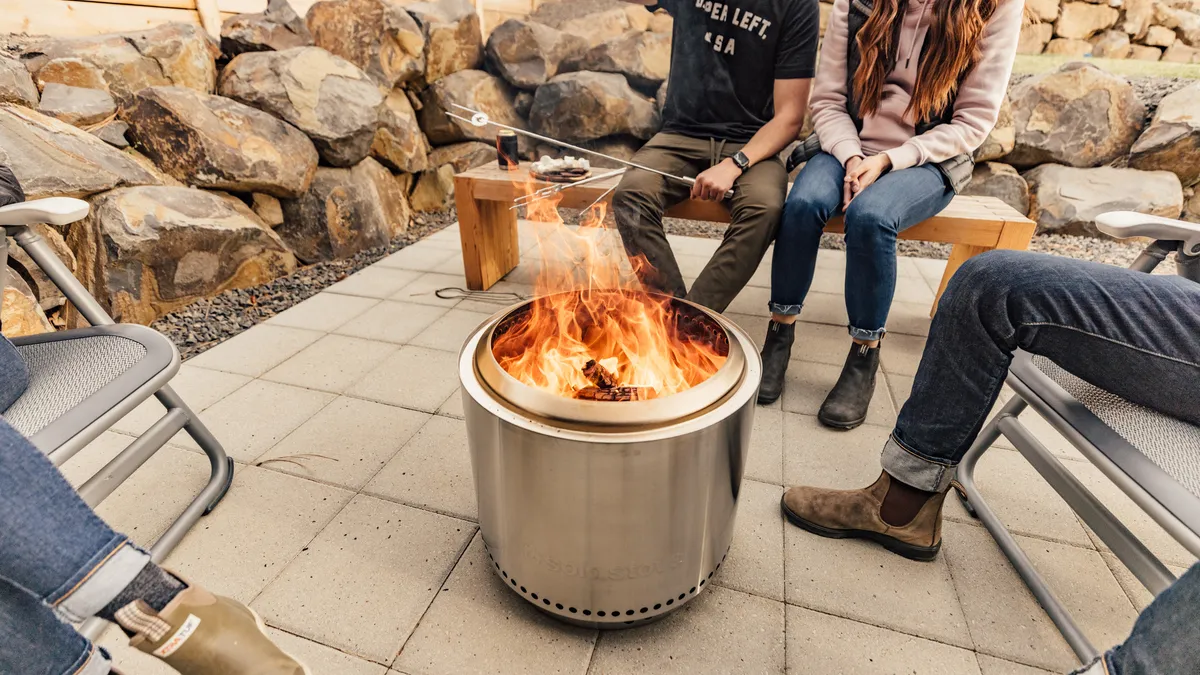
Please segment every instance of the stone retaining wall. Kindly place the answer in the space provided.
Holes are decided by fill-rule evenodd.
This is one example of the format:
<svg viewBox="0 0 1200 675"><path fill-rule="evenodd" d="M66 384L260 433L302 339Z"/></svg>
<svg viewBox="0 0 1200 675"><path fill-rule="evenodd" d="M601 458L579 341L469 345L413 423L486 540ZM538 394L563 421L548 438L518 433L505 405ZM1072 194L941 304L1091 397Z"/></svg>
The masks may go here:
<svg viewBox="0 0 1200 675"><path fill-rule="evenodd" d="M530 17L501 23L484 42L475 9L468 0L397 4L389 0L320 0L302 18L283 0L272 0L264 13L228 18L218 45L197 26L174 23L139 33L68 39L28 40L20 52L0 57L0 161L12 166L31 198L63 195L88 199L94 209L86 221L65 229L41 228L64 260L119 320L146 323L202 297L262 283L313 262L346 258L403 234L414 212L450 208L454 173L495 160L494 132L450 119L455 103L486 112L492 119L628 158L659 128L670 62L671 18L616 0L544 2ZM997 195L1038 219L1044 231L1091 234L1096 213L1115 208L1200 217L1194 186L1200 178L1200 84L1179 83L1167 97L1145 102L1129 82L1089 65L1072 64L1056 72L1023 79L1013 86L1000 123L981 151L973 192ZM7 333L73 325L77 318L31 265L13 255L4 319ZM526 155L563 153L525 143ZM1158 107L1149 120L1147 102Z"/></svg>

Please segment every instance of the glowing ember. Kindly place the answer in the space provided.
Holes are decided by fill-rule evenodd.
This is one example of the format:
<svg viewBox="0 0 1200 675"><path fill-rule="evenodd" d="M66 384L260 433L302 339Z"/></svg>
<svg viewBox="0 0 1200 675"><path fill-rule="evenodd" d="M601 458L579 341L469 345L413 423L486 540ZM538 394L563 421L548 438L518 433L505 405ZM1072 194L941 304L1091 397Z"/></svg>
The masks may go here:
<svg viewBox="0 0 1200 675"><path fill-rule="evenodd" d="M633 401L679 393L704 381L719 369L728 355L728 336L706 315L671 298L646 292L635 275L616 232L604 226L606 205L592 207L577 230L566 227L557 211L557 201L542 200L529 206L529 219L540 223L540 269L536 284L537 299L498 326L491 346L498 363L511 375L526 384L569 398L606 401Z"/></svg>

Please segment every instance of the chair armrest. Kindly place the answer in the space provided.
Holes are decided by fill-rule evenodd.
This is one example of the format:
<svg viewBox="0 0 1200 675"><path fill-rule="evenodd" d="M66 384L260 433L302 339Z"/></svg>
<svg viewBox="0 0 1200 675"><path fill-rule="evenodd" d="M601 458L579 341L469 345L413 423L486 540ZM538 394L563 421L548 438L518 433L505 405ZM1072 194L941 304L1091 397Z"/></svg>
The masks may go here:
<svg viewBox="0 0 1200 675"><path fill-rule="evenodd" d="M88 203L82 200L72 198L56 197L16 203L0 208L0 226L7 227L26 226L38 223L57 225L66 225L80 220L87 216L90 208Z"/></svg>
<svg viewBox="0 0 1200 675"><path fill-rule="evenodd" d="M1200 254L1200 224L1128 211L1118 211L1101 214L1096 219L1098 229L1104 233L1117 238L1144 237L1162 241L1183 241L1183 251L1186 255L1193 256Z"/></svg>

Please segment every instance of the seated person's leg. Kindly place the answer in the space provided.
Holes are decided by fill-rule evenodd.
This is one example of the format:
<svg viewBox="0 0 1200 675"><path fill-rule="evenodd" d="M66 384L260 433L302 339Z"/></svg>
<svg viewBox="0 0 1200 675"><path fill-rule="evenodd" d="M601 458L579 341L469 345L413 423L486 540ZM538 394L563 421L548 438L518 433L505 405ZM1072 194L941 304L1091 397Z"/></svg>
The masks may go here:
<svg viewBox="0 0 1200 675"><path fill-rule="evenodd" d="M96 616L118 623L134 637L133 644L147 653L159 649L194 615L200 618L183 647L159 656L183 675L205 675L230 672L258 672L271 675L297 675L301 666L278 650L258 628L252 614L241 604L211 595L200 588L188 585L150 561L150 555L110 528L80 498L49 460L8 424L0 418L0 582L21 589L66 620L77 622ZM45 636L49 640L61 639L53 632Z"/></svg>
<svg viewBox="0 0 1200 675"><path fill-rule="evenodd" d="M646 171L630 168L624 175L613 197L613 214L625 248L643 284L649 289L677 297L684 297L687 289L663 229L662 218L666 210L688 197L690 189L687 184ZM699 163L707 152L707 142L671 134L657 134L635 155L632 161L673 175L693 177L699 173ZM639 255L649 264L639 264Z"/></svg>
<svg viewBox="0 0 1200 675"><path fill-rule="evenodd" d="M54 675L105 675L109 672L110 660L71 626L58 618L52 609L24 590L0 579L0 673L32 673Z"/></svg>
<svg viewBox="0 0 1200 675"><path fill-rule="evenodd" d="M734 183L734 196L729 203L731 222L724 235L722 242L693 285L688 295L689 300L722 313L752 277L778 231L787 185L787 173L780 161L773 157L752 166Z"/></svg>
<svg viewBox="0 0 1200 675"><path fill-rule="evenodd" d="M842 491L797 486L784 495L784 514L795 524L826 536L872 538L905 556L927 559L936 555L940 542L941 505L956 467L980 431L999 394L1016 348L1044 355L1092 383L1128 399L1195 423L1200 422L1192 397L1178 395L1191 390L1200 373L1200 285L1176 277L1148 275L1104 265L1028 253L997 251L969 260L955 276L943 297L909 398L883 451L883 473L875 484L865 489Z"/></svg>
<svg viewBox="0 0 1200 675"><path fill-rule="evenodd" d="M896 241L899 233L941 212L955 195L940 170L932 165L923 165L886 174L859 194L845 210L845 233L847 264L845 278L845 297L852 342L841 375L819 410L818 417L824 425L844 429L855 428L864 422L874 393L880 354L880 341L886 332L885 328L896 286Z"/></svg>
<svg viewBox="0 0 1200 675"><path fill-rule="evenodd" d="M763 377L758 399L761 404L772 404L781 395L794 337L794 324L800 313L813 279L821 235L827 222L838 210L842 202L844 169L834 157L822 152L805 164L786 199L775 242L772 265L770 310L772 315L762 353Z"/></svg>
<svg viewBox="0 0 1200 675"><path fill-rule="evenodd" d="M1076 672L1081 675L1162 675L1200 672L1200 624L1197 620L1197 614L1200 610L1200 563L1197 563L1159 596L1139 616L1128 639L1101 657L1103 665L1098 661Z"/></svg>
<svg viewBox="0 0 1200 675"><path fill-rule="evenodd" d="M0 415L11 406L24 392L28 386L29 380L29 373L26 365L14 346L9 340L0 336ZM4 285L0 284L0 292Z"/></svg>

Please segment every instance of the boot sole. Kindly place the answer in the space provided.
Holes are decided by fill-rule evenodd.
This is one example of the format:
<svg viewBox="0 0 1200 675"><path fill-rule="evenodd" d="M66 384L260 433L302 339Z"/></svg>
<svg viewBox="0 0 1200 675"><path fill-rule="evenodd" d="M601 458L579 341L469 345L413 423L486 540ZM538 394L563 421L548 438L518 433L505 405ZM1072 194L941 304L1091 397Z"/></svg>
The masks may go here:
<svg viewBox="0 0 1200 675"><path fill-rule="evenodd" d="M829 528L809 521L796 514L781 500L781 509L787 520L792 524L804 530L823 537L834 539L860 539L872 541L882 546L886 549L908 559L923 562L933 561L937 556L940 550L941 542L931 547L924 547L906 543L892 537L876 532L866 530Z"/></svg>
<svg viewBox="0 0 1200 675"><path fill-rule="evenodd" d="M849 422L834 421L826 419L824 416L818 415L818 419L821 424L827 427L845 431L852 430L860 426L865 422L866 416L857 420Z"/></svg>
<svg viewBox="0 0 1200 675"><path fill-rule="evenodd" d="M245 607L253 616L258 629L265 639L274 643L267 634L265 623L256 611L247 606ZM313 675L310 668L298 658L282 649L276 645L284 655L296 662L300 667L305 675Z"/></svg>
<svg viewBox="0 0 1200 675"><path fill-rule="evenodd" d="M768 405L772 404L777 401L780 397L780 395L770 396L766 396L759 394L757 398L757 405Z"/></svg>

